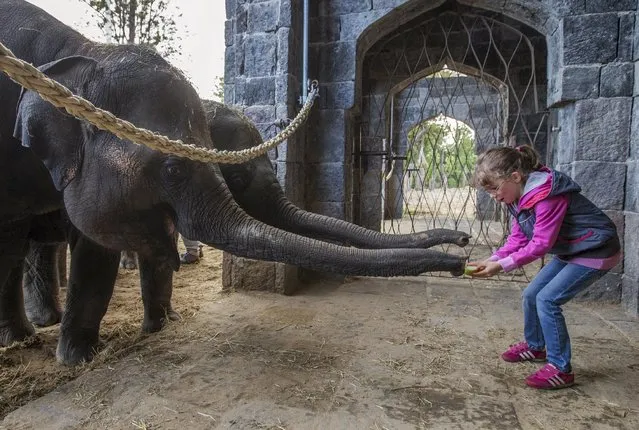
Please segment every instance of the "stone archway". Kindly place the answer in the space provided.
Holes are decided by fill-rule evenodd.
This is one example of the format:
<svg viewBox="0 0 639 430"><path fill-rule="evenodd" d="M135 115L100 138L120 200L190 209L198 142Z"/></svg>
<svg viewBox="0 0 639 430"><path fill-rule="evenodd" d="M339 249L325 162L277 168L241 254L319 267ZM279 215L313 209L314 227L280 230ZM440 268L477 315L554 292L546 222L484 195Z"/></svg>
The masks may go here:
<svg viewBox="0 0 639 430"><path fill-rule="evenodd" d="M404 214L401 176L405 173L402 164L406 159L408 131L413 125L439 114L470 124L477 136L475 148L478 152L492 145L531 144L545 157L547 150L546 73L546 50L545 37L524 24L504 16L448 2L419 16L389 32L370 46L367 53L359 60L361 76L357 86L361 92L358 105L359 119L354 135L359 136L354 153L359 155L353 174L357 197L354 201L357 222L369 228L388 230L384 219L398 219ZM475 220L467 222L448 214L432 218L428 228L472 228L472 235L485 234L484 245L495 249L507 235L508 223L501 216L502 211L485 195L477 194ZM501 233L486 235L490 220L501 220ZM412 223L410 231L425 229ZM437 76L446 69L452 76Z"/></svg>

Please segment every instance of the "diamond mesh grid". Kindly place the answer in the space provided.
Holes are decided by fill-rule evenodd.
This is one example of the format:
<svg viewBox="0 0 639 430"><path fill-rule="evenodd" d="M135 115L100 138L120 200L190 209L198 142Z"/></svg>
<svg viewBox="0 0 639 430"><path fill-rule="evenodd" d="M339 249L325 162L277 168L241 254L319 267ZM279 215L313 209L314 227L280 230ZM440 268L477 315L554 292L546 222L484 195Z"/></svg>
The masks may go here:
<svg viewBox="0 0 639 430"><path fill-rule="evenodd" d="M379 211L382 231L400 234L435 228L448 228L465 231L472 235L471 243L463 250L451 244L438 247L445 252L467 255L471 260L487 257L503 243L509 232L510 219L506 209L492 201L487 193L473 189L469 184L478 154L489 146L531 144L545 156L547 113L538 108L544 104L539 99L546 89L537 83L537 74L541 67L535 60L536 50L526 34L510 25L487 16L461 13L449 11L395 32L367 53L364 65L369 74L365 76L359 146L360 157L368 157L365 168L359 169L363 211ZM500 275L501 280L528 282L542 264Z"/></svg>

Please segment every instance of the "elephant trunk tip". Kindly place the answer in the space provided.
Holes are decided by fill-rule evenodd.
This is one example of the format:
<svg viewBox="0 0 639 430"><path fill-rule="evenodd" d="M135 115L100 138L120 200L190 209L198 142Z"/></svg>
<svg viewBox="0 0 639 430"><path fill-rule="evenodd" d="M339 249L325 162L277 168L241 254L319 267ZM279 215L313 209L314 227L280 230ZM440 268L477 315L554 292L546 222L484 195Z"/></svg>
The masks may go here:
<svg viewBox="0 0 639 430"><path fill-rule="evenodd" d="M464 247L468 245L470 242L471 236L466 234L465 234L461 236L456 240L456 245L460 247Z"/></svg>

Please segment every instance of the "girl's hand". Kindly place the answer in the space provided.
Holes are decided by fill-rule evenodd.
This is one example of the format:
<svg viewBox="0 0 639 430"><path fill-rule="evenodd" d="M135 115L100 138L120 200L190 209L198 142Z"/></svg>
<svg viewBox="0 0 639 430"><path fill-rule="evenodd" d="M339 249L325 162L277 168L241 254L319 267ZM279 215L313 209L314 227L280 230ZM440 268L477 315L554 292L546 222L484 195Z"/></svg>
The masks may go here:
<svg viewBox="0 0 639 430"><path fill-rule="evenodd" d="M473 266L479 268L484 268L489 262L490 264L490 260L487 259L482 261L478 261L468 262L467 265L469 266Z"/></svg>
<svg viewBox="0 0 639 430"><path fill-rule="evenodd" d="M501 266L498 262L490 261L487 261L480 263L484 266L479 268L481 269L471 274L472 277L485 278L491 277L497 274L503 270ZM474 263L469 263L470 265Z"/></svg>
<svg viewBox="0 0 639 430"><path fill-rule="evenodd" d="M472 276L475 272L482 270L485 266L485 262L468 262L466 265L464 270L464 274L468 276Z"/></svg>

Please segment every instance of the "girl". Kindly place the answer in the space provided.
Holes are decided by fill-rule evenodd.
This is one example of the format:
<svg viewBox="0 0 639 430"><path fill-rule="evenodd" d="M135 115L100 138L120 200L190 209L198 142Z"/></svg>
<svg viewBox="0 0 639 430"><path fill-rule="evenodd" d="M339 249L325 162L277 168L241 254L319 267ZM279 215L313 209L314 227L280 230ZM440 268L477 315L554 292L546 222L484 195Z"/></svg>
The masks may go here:
<svg viewBox="0 0 639 430"><path fill-rule="evenodd" d="M571 365L571 352L570 341L561 307L578 293L599 279L619 262L621 257L620 244L615 225L610 218L579 192L581 188L567 175L541 165L536 151L527 145L516 148L504 147L489 149L478 158L474 179L475 186L485 189L496 201L505 203L513 219L512 231L505 244L484 262L468 263L477 268L472 277L490 277L502 271L508 272L532 262L549 253L556 255L537 275L523 292L524 330L524 341L511 346L501 357L507 362L534 361L548 361L541 369L526 378L526 383L533 388L554 389L571 386L574 382L574 374Z"/></svg>

